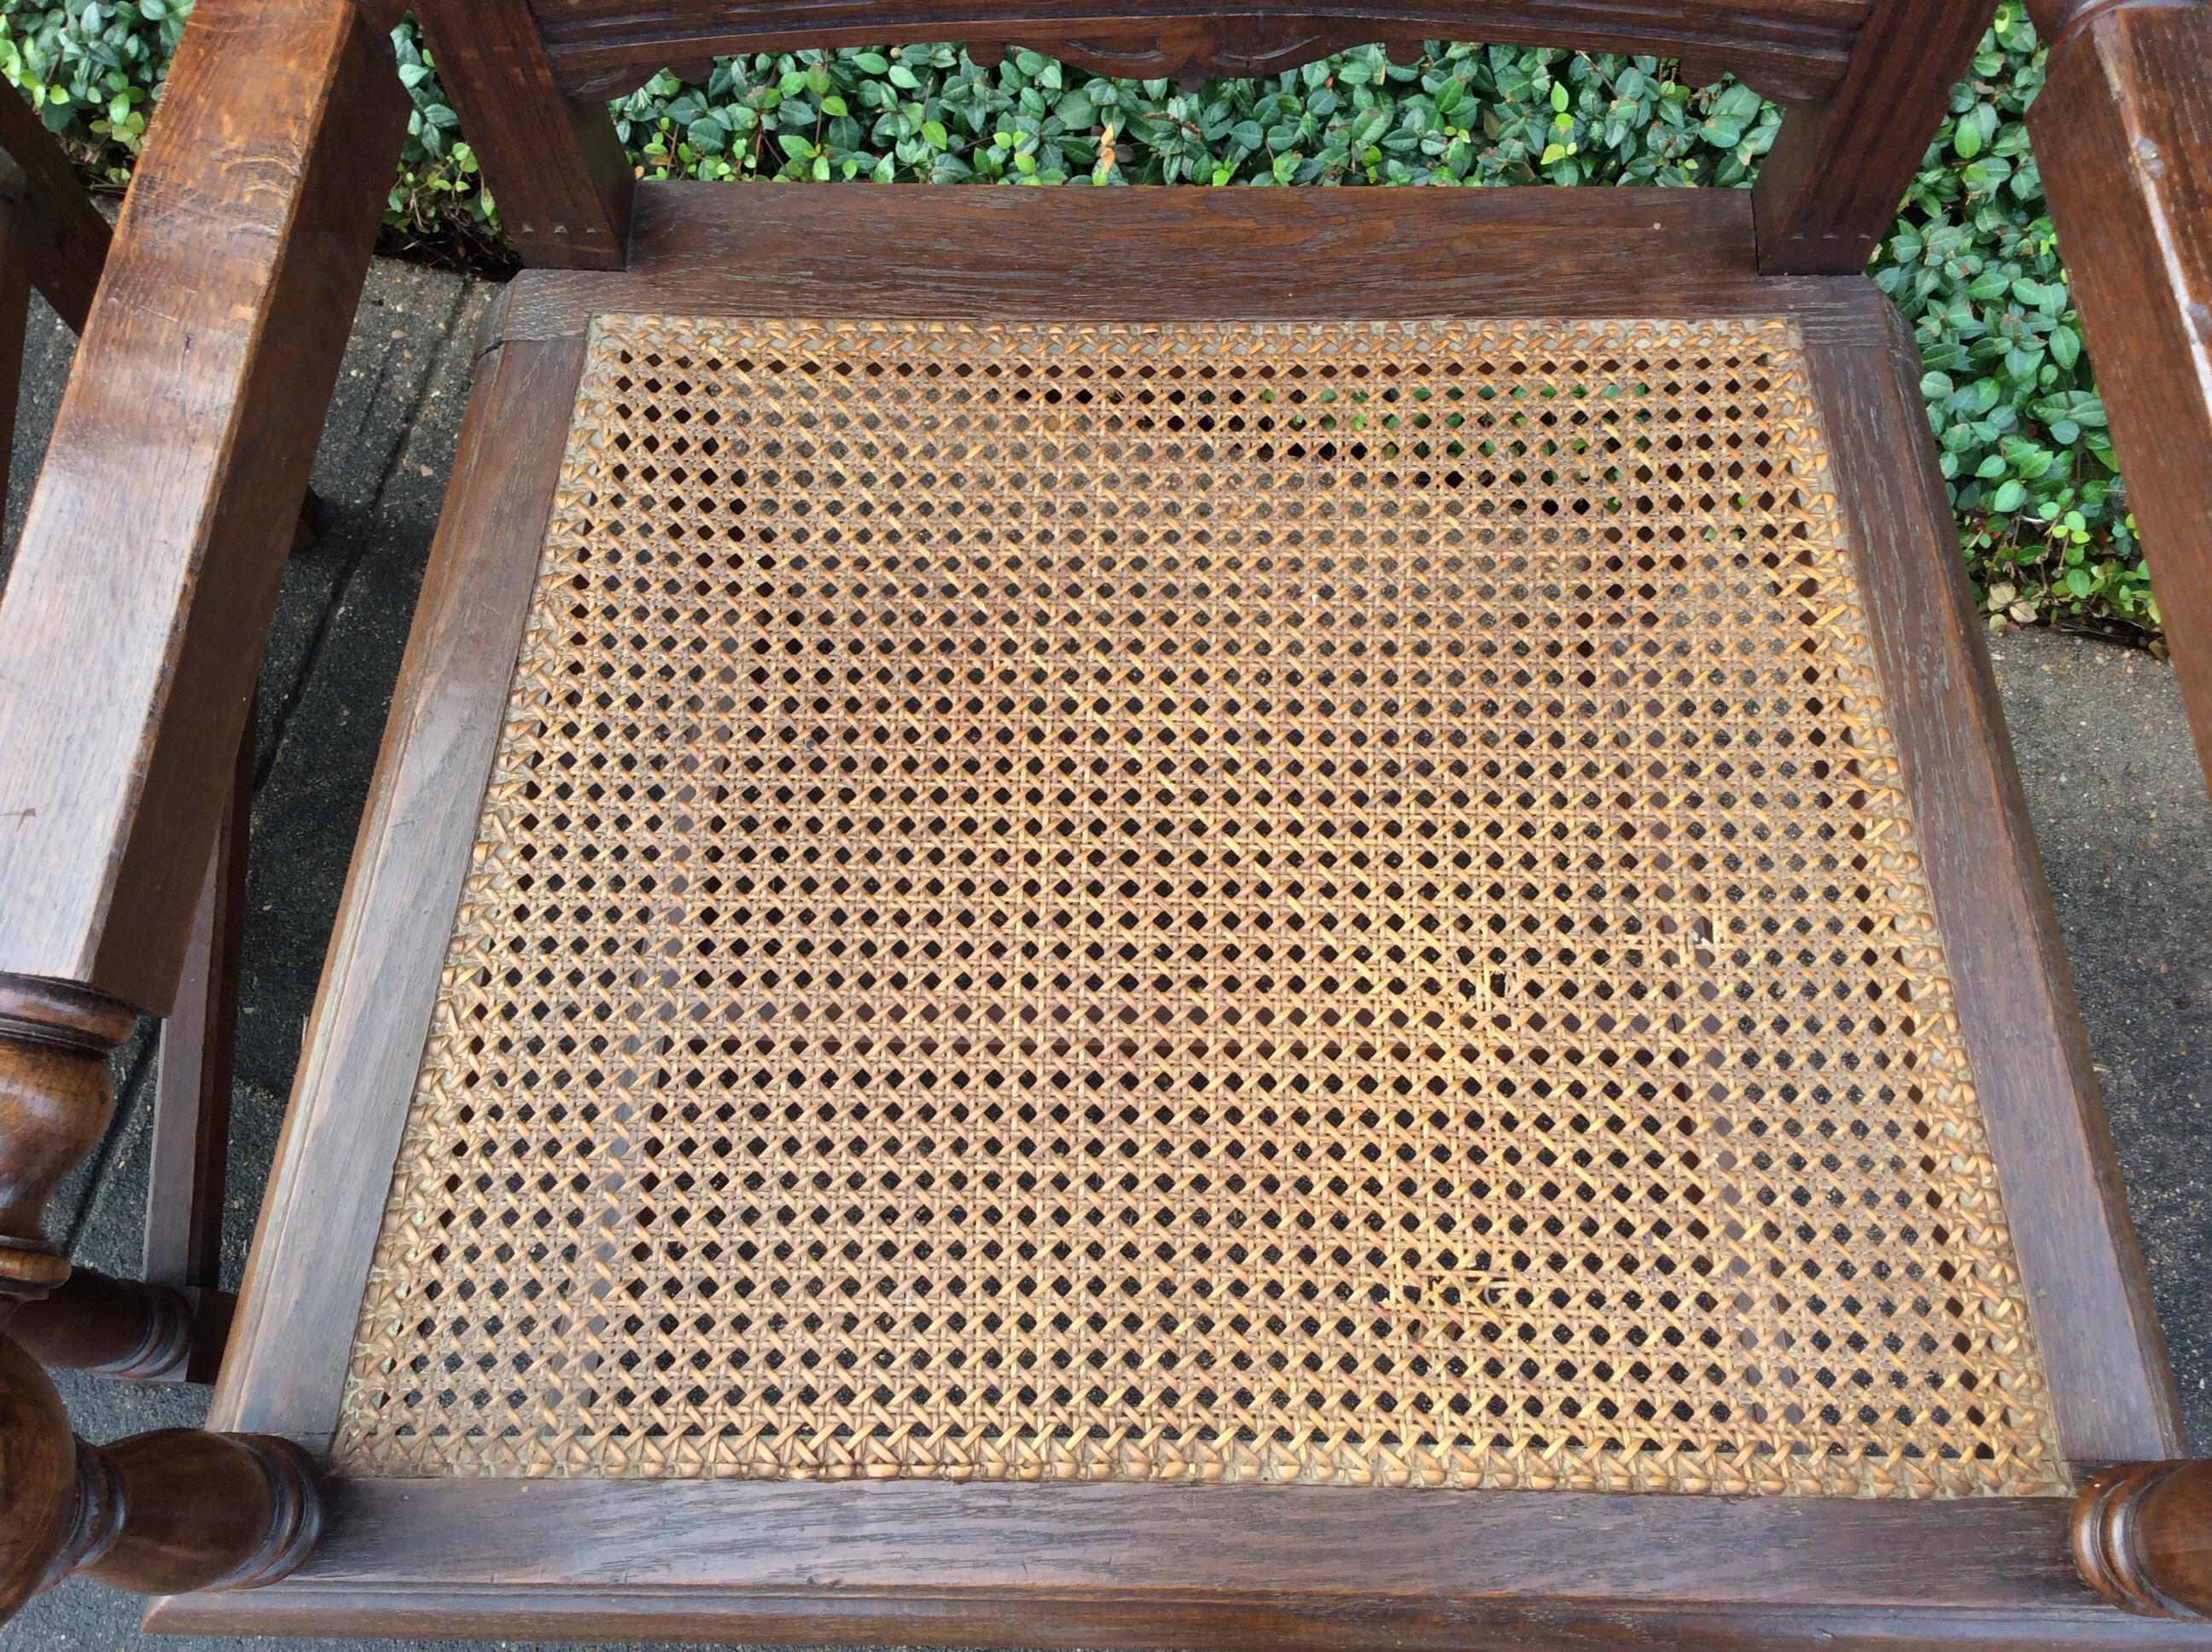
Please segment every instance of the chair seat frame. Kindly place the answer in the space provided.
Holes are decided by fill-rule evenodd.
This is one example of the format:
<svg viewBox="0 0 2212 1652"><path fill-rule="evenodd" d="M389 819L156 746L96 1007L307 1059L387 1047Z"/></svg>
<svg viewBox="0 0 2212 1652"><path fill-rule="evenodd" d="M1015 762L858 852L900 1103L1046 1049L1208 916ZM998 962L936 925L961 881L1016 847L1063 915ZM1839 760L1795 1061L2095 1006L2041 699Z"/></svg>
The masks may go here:
<svg viewBox="0 0 2212 1652"><path fill-rule="evenodd" d="M1916 353L1861 270L1919 160L1985 20L1977 5L1820 0L1634 9L1567 4L1203 19L1177 9L763 13L705 0L640 11L609 0L452 0L423 8L447 80L526 263L486 343L456 473L210 1431L91 1447L73 1442L34 1365L10 1352L0 1444L30 1467L11 1510L5 1605L76 1569L166 1595L152 1621L175 1629L1276 1643L2209 1644L2212 1470L2184 1462L2176 1409L1917 398ZM590 317L620 311L1033 318L1040 291L1094 319L1790 315L1807 339L1949 933L1999 1161L2081 1497L1925 1503L1139 1486L340 1480L318 1494L301 1454L324 1445L438 954L474 819ZM39 1235L37 1209L106 1116L104 1058L138 1012L172 1009L226 793L212 755L236 750L276 572L312 449L300 410L325 402L405 108L388 75L390 8L342 0L201 0L118 234L0 621L0 880L51 897L0 914L0 1104L15 1108L0 1291L35 1298L66 1272ZM1456 32L1700 54L1796 101L1755 191L1007 192L637 185L597 99L653 64L734 49L958 33L1164 73L1273 69L1361 36L1410 39ZM2211 246L2212 7L2136 3L2049 7L2051 78L2037 123L2201 744L2212 754L2212 477ZM154 548L131 604L88 612L81 593L117 586L118 546ZM36 689L91 660L105 675L96 708Z"/></svg>

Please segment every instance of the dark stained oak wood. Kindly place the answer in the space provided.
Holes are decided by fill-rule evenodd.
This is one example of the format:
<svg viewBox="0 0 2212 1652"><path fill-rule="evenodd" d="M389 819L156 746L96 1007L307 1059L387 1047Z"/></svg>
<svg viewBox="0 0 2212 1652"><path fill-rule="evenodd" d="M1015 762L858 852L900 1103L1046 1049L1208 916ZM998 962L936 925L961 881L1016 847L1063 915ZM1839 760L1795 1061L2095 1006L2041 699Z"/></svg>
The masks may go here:
<svg viewBox="0 0 2212 1652"><path fill-rule="evenodd" d="M2061 41L2051 52L2045 87L2030 112L2030 132L2084 324L2201 759L2212 783L2212 4L2080 4L2035 8L2038 27Z"/></svg>
<svg viewBox="0 0 2212 1652"><path fill-rule="evenodd" d="M320 1534L323 1504L313 1461L289 1441L173 1428L85 1450L84 1495L78 1530L90 1540L72 1558L72 1569L118 1588L144 1594L250 1588L286 1575L303 1560Z"/></svg>
<svg viewBox="0 0 2212 1652"><path fill-rule="evenodd" d="M327 1542L290 1580L249 1594L175 1598L152 1607L149 1627L182 1632L415 1633L481 1637L1259 1648L1672 1647L2115 1647L2212 1645L2202 1629L2136 1619L2098 1604L2072 1576L2063 1499L1976 1499L1923 1503L1790 1497L1738 1499L1538 1492L1462 1493L1304 1487L563 1480L338 1482Z"/></svg>
<svg viewBox="0 0 2212 1652"><path fill-rule="evenodd" d="M556 76L571 96L614 96L631 90L670 62L698 63L716 54L842 45L954 39L988 48L1011 41L1038 45L1108 38L1139 39L1219 20L1265 31L1273 43L1266 52L1231 53L1198 65L1231 74L1267 73L1319 54L1294 55L1288 48L1299 39L1328 39L1325 51L1376 39L1472 39L1504 44L1556 45L1688 58L1730 69L1785 100L1823 97L1843 77L1853 33L1868 12L1868 0L1665 0L1650 4L1589 0L1312 0L1289 9L1159 0L942 0L890 8L873 0L817 0L772 9L738 0L532 0Z"/></svg>
<svg viewBox="0 0 2212 1652"><path fill-rule="evenodd" d="M2212 5L2139 0L2045 0L2031 12L2051 46L2046 84L2032 112L2031 131L2092 347L2201 760L2212 780ZM2082 1575L2100 1594L2139 1613L2201 1620L2212 1617L2212 1463L2159 1461L2147 1448L2083 1488L2073 1527L2073 1548Z"/></svg>
<svg viewBox="0 0 2212 1652"><path fill-rule="evenodd" d="M2140 1613L2196 1621L2212 1619L2212 1462L2184 1461L2121 1466L2106 1472L2082 1489L2070 1533L2074 1553L2084 1577L2106 1598Z"/></svg>
<svg viewBox="0 0 2212 1652"><path fill-rule="evenodd" d="M648 183L639 189L633 268L621 276L530 270L514 284L504 337L513 339L573 336L598 312L932 317L1080 317L1127 320L1340 316L1709 316L1790 313L1812 338L1876 340L1887 336L1874 290L1862 281L1763 281L1753 269L1750 203L1744 191L1679 190L1205 190L1140 186L1103 191L843 185L833 191L765 184Z"/></svg>
<svg viewBox="0 0 2212 1652"><path fill-rule="evenodd" d="M1917 396L1917 360L1858 267L1889 218L1981 19L1952 0L1476 3L1436 32L1654 41L1807 96L1759 191L1013 191L632 185L595 94L659 57L823 38L940 38L969 18L982 52L1027 40L1152 73L1254 72L1367 32L1403 44L1437 15L1345 8L1206 19L1178 6L1025 0L904 15L834 0L781 10L701 0L425 0L426 22L512 228L538 270L515 284L494 322L272 1180L214 1423L94 1448L73 1440L46 1378L18 1346L0 1344L0 1612L71 1570L172 1596L152 1616L160 1629L1232 1646L2212 1646L2212 1626L2178 1620L2207 1599L2205 1470L2179 1464L2176 1411ZM2128 1462L2084 1497L1911 1502L1176 1485L474 1479L340 1484L325 1506L302 1448L325 1445L526 613L591 316L617 312L1224 319L1329 316L1790 316L1807 340L1876 653L2063 1447L2076 1463ZM236 878L216 829L288 521L354 302L402 107L377 39L391 0L201 0L94 313L25 544L32 598L0 610L0 1315L62 1357L131 1366L156 1357L159 1294L68 1272L39 1229L39 1206L106 1116L104 1057L141 1009L167 1010L195 946L204 1034L180 1026L168 1187L205 1185L209 1072L220 1065L224 892ZM2113 106L2168 110L2160 143L2194 158L2192 83L2132 94L2102 58ZM2118 36L2109 0L2076 0L2064 53ZM210 1241L204 1207L151 1251L203 1268Z"/></svg>
<svg viewBox="0 0 2212 1652"><path fill-rule="evenodd" d="M100 1141L113 1110L106 1058L135 1028L136 1017L127 1005L74 985L0 975L0 1310L11 1300L42 1296L67 1278L70 1266L42 1230L43 1212L64 1176Z"/></svg>
<svg viewBox="0 0 2212 1652"><path fill-rule="evenodd" d="M76 1525L78 1452L62 1401L34 1359L0 1333L0 1485L6 1491L0 1502L0 1622L4 1622L24 1601L46 1584L70 1542Z"/></svg>
<svg viewBox="0 0 2212 1652"><path fill-rule="evenodd" d="M498 202L501 225L527 265L621 269L628 246L629 201L635 175L603 102L587 96L572 100L557 84L526 0L421 0L416 11L433 44L441 76Z"/></svg>
<svg viewBox="0 0 2212 1652"><path fill-rule="evenodd" d="M408 109L384 37L349 0L207 0L186 27L61 407L0 614L0 969L90 985L156 1014L169 1009L319 424L360 289Z"/></svg>
<svg viewBox="0 0 2212 1652"><path fill-rule="evenodd" d="M37 1297L64 1284L70 1271L39 1224L59 1179L99 1140L112 1110L106 1056L135 1024L134 1007L166 1011L180 969L280 573L313 457L315 419L300 415L328 398L405 113L385 41L346 0L210 0L187 28L124 222L121 246L94 305L0 612L0 1296ZM101 1363L139 1367L156 1351L116 1349L134 1305L89 1284L38 1317L59 1335L73 1300L86 1312L71 1334L108 1341ZM259 54L277 70L264 81L229 72Z"/></svg>
<svg viewBox="0 0 2212 1652"><path fill-rule="evenodd" d="M228 1326L228 1299L219 1292L124 1281L69 1266L40 1227L43 1212L61 1178L100 1141L112 1113L107 1058L137 1024L129 1007L70 985L0 976L0 1317L12 1307L9 1330L42 1364L142 1380L179 1381L210 1376Z"/></svg>
<svg viewBox="0 0 2212 1652"><path fill-rule="evenodd" d="M1787 115L1754 184L1760 265L1766 272L1839 275L1861 272L1887 231L1944 116L1952 89L1966 72L1993 9L1985 0L1878 0L1854 43L1849 66L1834 92L1823 101L1793 110Z"/></svg>
<svg viewBox="0 0 2212 1652"><path fill-rule="evenodd" d="M996 68L1008 50L1032 50L1101 75L1128 78L1172 78L1187 89L1195 89L1212 76L1251 76L1274 74L1382 37L1394 62L1417 63L1425 46L1415 33L1377 37L1377 25L1309 21L1272 15L1249 18L1146 21L1132 25L1109 19L1097 23L1081 20L1053 25L1059 32L1051 35L1031 31L967 44L971 59L981 67Z"/></svg>
<svg viewBox="0 0 2212 1652"><path fill-rule="evenodd" d="M1809 352L1844 511L1855 545L1869 629L1915 817L1923 867L1946 944L1950 979L2066 1455L2077 1463L2172 1455L2184 1446L2178 1406L2081 1023L1920 396L1918 353L1900 319L1890 349L1815 347Z"/></svg>
<svg viewBox="0 0 2212 1652"><path fill-rule="evenodd" d="M19 1304L7 1327L8 1333L43 1366L137 1380L177 1380L183 1376L192 1347L196 1305L169 1286L117 1279L79 1266L47 1296Z"/></svg>
<svg viewBox="0 0 2212 1652"><path fill-rule="evenodd" d="M2071 43L2074 38L2100 15L2130 6L2146 3L2146 0L2033 0L2027 7L2031 20L2046 47L2053 52ZM2184 7L2199 3L2201 0L2148 0L2148 4Z"/></svg>
<svg viewBox="0 0 2212 1652"><path fill-rule="evenodd" d="M368 1263L489 770L554 492L583 353L581 339L507 346L482 357L461 435L460 453L411 635L240 1297L239 1320L210 1412L214 1425L300 1437L320 1449L331 1430Z"/></svg>
<svg viewBox="0 0 2212 1652"><path fill-rule="evenodd" d="M112 240L109 225L85 193L65 153L13 88L0 102L0 149L14 161L21 175L13 183L0 184L0 197L27 210L26 247L31 276L37 288L74 331L82 333Z"/></svg>
<svg viewBox="0 0 2212 1652"><path fill-rule="evenodd" d="M169 1429L98 1447L72 1436L63 1406L42 1370L14 1342L0 1335L0 1622L29 1595L80 1571L120 1588L149 1594L248 1588L283 1576L300 1563L321 1531L322 1498L311 1462L291 1442Z"/></svg>

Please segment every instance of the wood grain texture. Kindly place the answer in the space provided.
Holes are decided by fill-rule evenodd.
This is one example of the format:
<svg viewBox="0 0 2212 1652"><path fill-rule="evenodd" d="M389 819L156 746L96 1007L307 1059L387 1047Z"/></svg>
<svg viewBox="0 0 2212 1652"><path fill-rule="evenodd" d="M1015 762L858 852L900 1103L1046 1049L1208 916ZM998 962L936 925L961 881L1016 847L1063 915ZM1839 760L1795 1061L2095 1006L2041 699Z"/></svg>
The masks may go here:
<svg viewBox="0 0 2212 1652"><path fill-rule="evenodd" d="M1948 954L1951 981L2067 1456L2079 1464L2172 1455L2182 1445L2178 1406L2081 1023L1918 389L1919 355L1900 319L1891 349L1817 349L1808 353L1826 417L1838 492L1856 551L1871 638L1916 814L1925 872Z"/></svg>
<svg viewBox="0 0 2212 1652"><path fill-rule="evenodd" d="M1009 50L1031 50L1100 75L1125 78L1171 78L1192 91L1213 76L1252 76L1279 73L1340 51L1371 42L1376 26L1271 16L1246 18L1149 21L1132 26L1110 20L1061 23L1054 35L1025 31L1017 38L969 42L965 50L979 66L995 69ZM1418 35L1390 35L1384 41L1392 62L1417 63L1425 47Z"/></svg>
<svg viewBox="0 0 2212 1652"><path fill-rule="evenodd" d="M459 459L400 677L240 1297L237 1322L210 1415L215 1426L293 1436L322 1449L331 1430L368 1264L503 712L583 358L581 340L507 347L482 359L461 434Z"/></svg>
<svg viewBox="0 0 2212 1652"><path fill-rule="evenodd" d="M209 0L186 27L58 418L0 615L0 969L94 986L156 1014L169 1009L321 421L364 275L408 108L385 39L348 0Z"/></svg>
<svg viewBox="0 0 2212 1652"><path fill-rule="evenodd" d="M416 9L435 53L440 75L499 204L501 225L526 265L619 270L625 261L634 172L602 101L587 97L574 100L557 85L526 0L423 0Z"/></svg>
<svg viewBox="0 0 2212 1652"><path fill-rule="evenodd" d="M2030 1288L2063 1298L2036 1309L2069 1448L2078 1456L2164 1455L2172 1413L2113 1187L2038 877L1911 387L1884 307L1863 280L1756 278L1743 197L1615 191L1576 202L1551 192L1119 191L1062 204L1046 192L660 185L641 189L630 273L533 272L516 282L483 366L279 1157L215 1421L325 1443L514 659L590 316L596 311L1133 319L1378 315L1792 314L1811 343L1886 678L1897 701L1941 911ZM179 1596L153 1609L161 1630L1188 1646L2146 1646L2212 1644L2203 1629L2130 1617L2095 1603L2074 1574L2062 1498L1877 1502L1118 1485L461 1480L340 1483L326 1543L292 1579L246 1594Z"/></svg>
<svg viewBox="0 0 2212 1652"><path fill-rule="evenodd" d="M290 1581L249 1595L175 1599L155 1606L149 1625L163 1631L343 1633L1006 1644L1356 1648L1678 1646L2088 1647L2212 1645L2201 1629L2148 1623L2096 1605L2072 1575L2063 1499L1894 1503L1815 1498L1727 1499L1558 1493L1385 1491L1313 1487L586 1481L339 1482L327 1542Z"/></svg>
<svg viewBox="0 0 2212 1652"><path fill-rule="evenodd" d="M2072 33L2051 58L2045 88L2029 113L2031 132L2092 353L2202 762L2212 783L2212 5L2043 9L2038 26Z"/></svg>
<svg viewBox="0 0 2212 1652"><path fill-rule="evenodd" d="M31 1594L82 1571L114 1587L147 1594L247 1588L285 1576L302 1559L321 1530L322 1498L311 1461L291 1442L175 1429L142 1434L103 1446L73 1436L61 1400L45 1373L14 1341L0 1339L0 1624Z"/></svg>
<svg viewBox="0 0 2212 1652"><path fill-rule="evenodd" d="M848 185L830 191L763 184L648 183L639 189L633 267L623 276L532 270L515 282L504 337L556 337L580 332L594 313L1000 319L1076 316L1111 320L1443 316L1560 317L1794 315L1809 339L1877 341L1887 335L1872 288L1861 281L1765 281L1753 271L1749 202L1743 191L1679 190L1201 190L1139 186L1107 191Z"/></svg>
<svg viewBox="0 0 2212 1652"><path fill-rule="evenodd" d="M16 163L21 179L0 186L0 197L15 203L27 210L27 252L32 280L74 332L82 333L109 249L112 230L87 195L66 155L27 104L12 93L0 102L0 148Z"/></svg>
<svg viewBox="0 0 2212 1652"><path fill-rule="evenodd" d="M771 9L738 0L532 0L555 74L570 95L613 96L633 89L667 63L700 61L722 53L851 44L954 39L980 44L1139 36L1165 27L1221 20L1265 26L1279 39L1325 33L1344 44L1380 39L1472 39L1504 44L1557 45L1695 58L1733 69L1776 95L1794 100L1822 97L1842 79L1853 33L1868 13L1869 0L1664 0L1644 5L1613 0L1310 0L1287 9L1163 0L935 0L890 8L870 0L819 0ZM1224 73L1265 72L1231 58L1219 64Z"/></svg>
<svg viewBox="0 0 2212 1652"><path fill-rule="evenodd" d="M2075 36L2097 17L2107 12L2140 4L2185 6L2201 3L2201 0L2031 0L2027 10L2045 47L2055 53L2058 49L2070 44Z"/></svg>
<svg viewBox="0 0 2212 1652"><path fill-rule="evenodd" d="M82 1450L82 1505L70 1570L131 1593L164 1594L189 1590L249 1589L287 1575L305 1558L322 1533L323 1502L313 1464L289 1441L216 1433L197 1429L160 1430Z"/></svg>
<svg viewBox="0 0 2212 1652"><path fill-rule="evenodd" d="M1844 275L1861 272L1890 227L1948 106L1950 92L1966 71L1993 9L1986 0L1878 0L1852 46L1849 66L1832 94L1822 101L1794 110L1786 117L1754 185L1760 267L1768 273Z"/></svg>

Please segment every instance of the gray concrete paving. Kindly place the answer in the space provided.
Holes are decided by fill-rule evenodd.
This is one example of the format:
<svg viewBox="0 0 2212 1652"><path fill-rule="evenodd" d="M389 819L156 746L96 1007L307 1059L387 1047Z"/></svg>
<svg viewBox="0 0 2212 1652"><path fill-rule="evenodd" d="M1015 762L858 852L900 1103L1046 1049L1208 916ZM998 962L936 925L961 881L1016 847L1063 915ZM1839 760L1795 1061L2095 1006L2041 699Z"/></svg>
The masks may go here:
<svg viewBox="0 0 2212 1652"><path fill-rule="evenodd" d="M489 289L458 277L380 261L373 273L317 465L316 487L333 508L324 533L289 570L263 682L226 1261L234 1283L261 1192L455 443L476 326ZM2130 1194L2197 1449L2212 1449L2212 1173L2205 1151L2212 1097L2212 822L2169 669L2147 656L2079 639L2030 632L1998 640L1996 668ZM148 1062L137 1045L118 1056L119 1117L100 1154L64 1189L49 1221L82 1261L133 1272L144 1194ZM91 1583L74 1582L32 1603L0 1635L0 1650L267 1644L345 1649L416 1644L386 1641L174 1642L140 1635L134 1603ZM64 1376L60 1382L80 1431L97 1439L202 1419L204 1395ZM6 527L11 544L69 359L70 336L43 313L33 331Z"/></svg>

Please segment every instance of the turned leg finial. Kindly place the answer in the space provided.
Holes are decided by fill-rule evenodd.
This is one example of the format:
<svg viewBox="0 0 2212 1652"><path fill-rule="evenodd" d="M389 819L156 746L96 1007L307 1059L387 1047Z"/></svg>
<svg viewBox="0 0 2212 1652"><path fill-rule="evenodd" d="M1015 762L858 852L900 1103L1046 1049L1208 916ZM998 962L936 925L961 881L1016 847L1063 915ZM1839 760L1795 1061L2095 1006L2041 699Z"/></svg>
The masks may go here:
<svg viewBox="0 0 2212 1652"><path fill-rule="evenodd" d="M2182 1461L2119 1465L2096 1476L2078 1494L2071 1529L2072 1548L2084 1580L2105 1599L2138 1614L2196 1620L2212 1619L2212 1461Z"/></svg>

